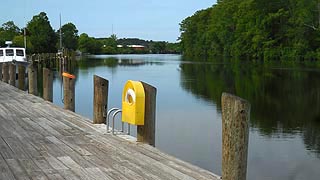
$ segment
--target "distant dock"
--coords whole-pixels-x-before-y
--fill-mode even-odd
[[[27,93],[5,83],[0,82],[0,162],[1,171],[0,174],[0,179],[89,179],[110,179],[127,180],[148,179],[152,180],[157,179],[217,180],[221,178],[212,173],[163,153],[150,145],[128,141],[114,135],[102,133],[100,128],[93,124],[87,119],[73,112],[58,107],[53,104],[38,97]]]

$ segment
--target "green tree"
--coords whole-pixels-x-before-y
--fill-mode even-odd
[[[12,41],[13,41],[13,45],[19,47],[24,47],[24,36],[22,35],[17,35],[19,36],[15,36]]]
[[[157,53],[157,54],[161,53],[165,53],[166,51],[166,42],[161,41],[159,42],[153,42],[151,45],[151,50],[153,53]]]
[[[84,53],[88,53],[90,48],[89,46],[93,44],[90,44],[90,40],[89,36],[85,33],[82,33],[79,37],[78,46],[79,44],[79,50],[83,52]]]
[[[116,54],[117,52],[117,36],[114,34],[112,34],[109,38],[105,38],[100,42],[103,44],[102,53],[105,54]]]
[[[63,47],[68,49],[75,50],[78,48],[78,41],[79,37],[78,35],[78,31],[76,27],[73,23],[67,23],[61,27],[62,37],[62,41]],[[60,32],[60,28],[57,32],[58,36]]]
[[[118,39],[116,35],[117,34],[113,34],[110,36],[110,40],[111,38],[112,40],[115,44],[116,46],[117,39]]]
[[[31,42],[32,46],[31,52],[36,53],[41,53],[56,52],[57,50],[56,48],[57,38],[56,34],[52,27],[51,28],[50,22],[45,12],[41,12],[39,15],[33,16],[32,20],[27,24],[27,26],[29,37],[29,41]]]
[[[2,23],[2,27],[0,27],[0,46],[5,46],[5,41],[12,41],[14,37],[20,34],[20,29],[15,25],[13,21],[9,21],[7,22],[3,24]]]
[[[171,53],[176,54],[181,52],[180,43],[167,43],[166,47],[166,51],[167,53]]]
[[[182,21],[180,25],[181,36],[180,37],[183,54],[189,58],[205,60],[216,56],[229,57],[241,59],[286,60],[295,60],[320,59],[320,24],[320,4],[318,0],[271,0],[267,1],[263,0],[220,0],[213,6],[207,9],[199,11]]]
[[[102,43],[98,40],[92,37],[89,37],[88,34],[84,33],[82,33],[79,38],[79,50],[83,52],[84,53],[97,54],[101,53]]]

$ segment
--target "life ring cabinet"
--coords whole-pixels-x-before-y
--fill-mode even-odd
[[[134,125],[144,125],[145,105],[145,93],[144,88],[141,82],[137,81],[128,80],[125,85],[123,90],[122,97],[122,122],[125,122]]]

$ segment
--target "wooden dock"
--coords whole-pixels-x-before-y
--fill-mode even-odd
[[[119,180],[156,179],[171,179],[198,180],[221,179],[212,173],[177,159],[162,152],[148,145],[127,141],[119,137],[108,134],[102,133],[100,129],[89,120],[77,114],[59,107],[38,97],[29,94],[5,83],[0,82],[0,167],[0,179],[70,179],[115,179]]]

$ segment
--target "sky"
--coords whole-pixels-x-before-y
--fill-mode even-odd
[[[182,20],[189,16],[193,15],[196,11],[210,7],[217,2],[215,0],[1,0],[0,10],[1,14],[0,19],[0,25],[10,20],[14,21],[17,26],[21,28],[25,26],[30,21],[34,15],[37,15],[41,12],[46,12],[52,27],[56,30],[59,29],[59,15],[61,12],[62,20],[62,24],[70,22],[76,25],[77,29],[79,30],[79,34],[86,33],[90,36],[97,37],[109,37],[112,33],[116,34],[118,38],[139,38],[149,40],[175,42],[180,35],[179,24]]]

